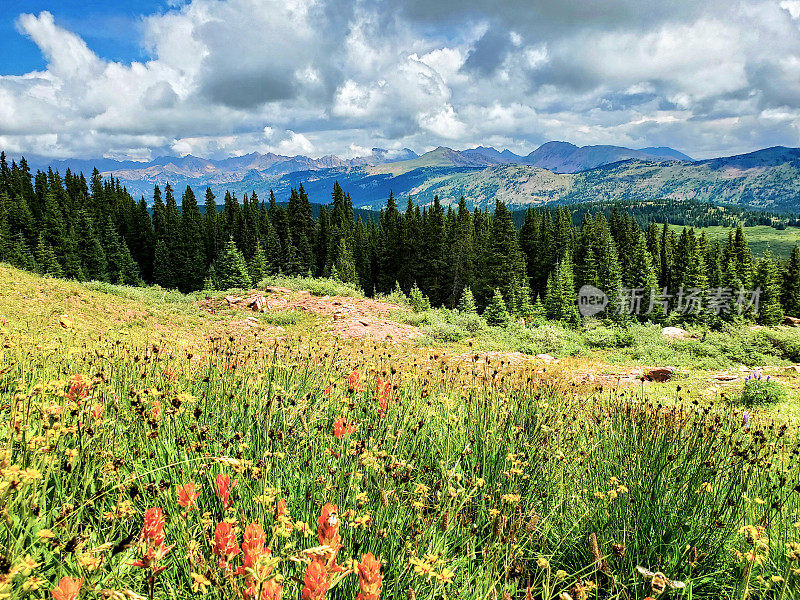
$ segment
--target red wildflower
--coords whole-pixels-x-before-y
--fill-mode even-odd
[[[174,546],[165,547],[164,523],[163,511],[157,507],[151,507],[145,512],[143,528],[140,535],[139,550],[142,557],[129,564],[137,567],[151,569],[153,578],[167,567],[157,565]]]
[[[241,548],[243,553],[243,568],[254,568],[260,557],[271,552],[265,547],[265,535],[262,527],[258,523],[254,522],[246,527]]]
[[[230,476],[226,474],[219,474],[216,479],[216,483],[217,493],[222,502],[224,509],[228,509],[231,505],[229,495],[231,490],[237,485],[237,481],[231,482]]]
[[[388,381],[384,383],[383,391],[379,395],[379,407],[382,414],[386,413],[388,409],[388,402],[391,397],[392,387],[392,383]]]
[[[200,494],[199,488],[196,488],[194,480],[176,488],[178,499],[178,504],[182,507],[188,509],[197,509],[196,501]]]
[[[260,600],[282,600],[283,596],[283,587],[276,581],[273,579],[264,584],[262,591]]]
[[[102,403],[96,403],[92,408],[92,417],[95,421],[99,421],[102,417],[104,412],[104,407]]]
[[[330,399],[332,396],[332,389],[331,385],[328,385],[325,390],[325,392],[326,396]]]
[[[281,516],[287,514],[287,502],[285,498],[282,498],[278,501],[276,510],[277,512],[277,516]]]
[[[355,432],[355,428],[354,423],[349,423],[344,417],[340,417],[334,421],[333,433],[336,438],[340,438],[344,435],[350,434]]]
[[[230,523],[224,521],[217,524],[214,535],[213,550],[214,554],[219,557],[219,569],[230,570],[230,560],[238,554],[240,550],[236,539],[236,535],[234,530]]]
[[[382,576],[380,572],[381,565],[371,552],[363,555],[358,565],[359,581],[359,586],[360,592],[356,600],[379,600],[382,583]]]
[[[88,394],[88,390],[89,380],[82,374],[79,373],[72,376],[69,382],[69,386],[67,394],[68,399],[74,401],[78,399],[85,398]]]
[[[338,512],[338,507],[330,503],[326,503],[322,508],[320,517],[318,519],[318,538],[320,545],[326,545],[332,548],[334,555],[341,547],[339,531],[340,522]]]
[[[360,391],[361,387],[360,378],[360,373],[356,368],[350,375],[348,379],[348,386],[349,392],[356,392]]]
[[[265,535],[262,527],[258,523],[254,522],[247,526],[245,530],[242,545],[243,559],[243,563],[238,572],[246,577],[246,587],[244,594],[246,598],[252,598],[256,596],[258,581],[264,581],[270,574],[272,570],[270,567],[264,568],[260,568],[259,561],[263,556],[270,554],[270,549],[265,548]]]
[[[164,524],[164,519],[162,510],[157,507],[153,507],[146,510],[144,517],[144,523],[141,535],[144,544],[155,546],[159,546],[163,543],[165,538],[163,530]]]
[[[319,559],[308,565],[304,579],[304,585],[301,596],[303,600],[325,600],[325,595],[329,588],[329,584],[327,580],[327,571],[323,563]]]
[[[153,400],[151,406],[151,415],[154,420],[159,420],[163,412],[162,407],[162,403],[158,400]]]
[[[50,591],[54,599],[55,600],[76,600],[83,582],[83,578],[78,579],[69,577],[62,577],[57,587]]]

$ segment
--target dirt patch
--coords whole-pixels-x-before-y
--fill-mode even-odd
[[[363,298],[356,298],[341,296],[313,296],[307,291],[295,291],[281,287],[268,287],[264,290],[252,290],[241,296],[227,296],[223,298],[207,298],[199,302],[200,307],[213,313],[218,310],[231,309],[263,313],[293,310],[305,311],[329,317],[330,323],[328,330],[334,335],[342,338],[397,342],[409,341],[422,335],[418,328],[398,323],[387,318],[390,313],[409,309],[394,304]],[[248,326],[238,319],[231,324]],[[253,318],[246,319],[252,323]]]

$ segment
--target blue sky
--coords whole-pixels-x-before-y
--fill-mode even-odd
[[[147,159],[166,154],[225,157],[254,151],[350,157],[368,154],[376,147],[398,152],[407,147],[420,153],[443,144],[458,149],[486,145],[526,154],[548,140],[565,140],[579,145],[670,146],[697,158],[734,154],[774,145],[800,146],[800,0],[542,0],[163,0],[77,1],[51,0],[0,0],[0,148],[10,153],[58,157]]]
[[[97,0],[78,1],[62,0],[4,0],[0,5],[0,52],[5,58],[0,64],[0,75],[20,75],[32,71],[46,68],[46,62],[36,44],[18,31],[15,22],[20,13],[37,13],[49,10],[54,16],[57,24],[80,35],[99,56],[116,61],[147,60],[148,56],[141,44],[141,17],[169,9],[169,2],[161,0],[117,0],[112,2]]]

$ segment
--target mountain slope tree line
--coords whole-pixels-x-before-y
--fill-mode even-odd
[[[369,294],[388,293],[396,289],[423,295],[432,306],[476,306],[500,324],[507,317],[527,319],[545,317],[578,324],[576,290],[589,284],[608,294],[607,316],[628,320],[629,307],[622,305],[627,289],[640,290],[642,318],[665,320],[667,308],[650,300],[664,291],[697,290],[702,302],[711,303],[720,290],[761,290],[758,314],[714,311],[684,318],[714,322],[742,318],[773,325],[787,314],[800,316],[800,250],[796,246],[788,259],[753,258],[742,228],[731,229],[727,242],[712,242],[689,227],[677,232],[666,223],[651,222],[643,229],[633,216],[615,208],[610,214],[586,214],[577,226],[569,209],[529,209],[518,229],[504,203],[497,200],[494,212],[468,209],[464,197],[457,206],[445,207],[437,200],[422,209],[409,198],[403,212],[391,193],[378,221],[355,218],[351,199],[336,182],[329,202],[314,219],[312,205],[302,185],[292,190],[287,203],[278,203],[274,195],[262,200],[254,192],[239,199],[226,192],[221,211],[210,188],[200,202],[189,186],[178,197],[169,184],[154,188],[151,209],[143,197],[136,201],[114,177],[103,178],[95,168],[88,182],[83,174],[31,171],[24,159],[8,164],[4,154],[0,154],[0,261],[51,276],[134,285],[154,284],[187,292],[212,287],[223,289],[255,285],[265,276],[277,273],[331,277],[359,286]]]

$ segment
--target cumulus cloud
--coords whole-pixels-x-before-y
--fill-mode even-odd
[[[458,148],[490,143],[524,153],[553,138],[581,144],[670,145],[698,157],[745,151],[773,144],[800,145],[800,0],[693,1],[619,0],[534,0],[524,3],[507,0],[185,0],[142,20],[140,42],[149,60],[119,63],[98,55],[79,35],[62,27],[50,12],[19,15],[16,28],[38,46],[47,63],[44,70],[0,77],[0,146],[11,152],[60,156],[148,158],[163,153],[224,157],[254,151],[318,155],[333,153],[348,156],[368,154],[376,145],[396,153],[407,146],[421,152],[443,144]]]

